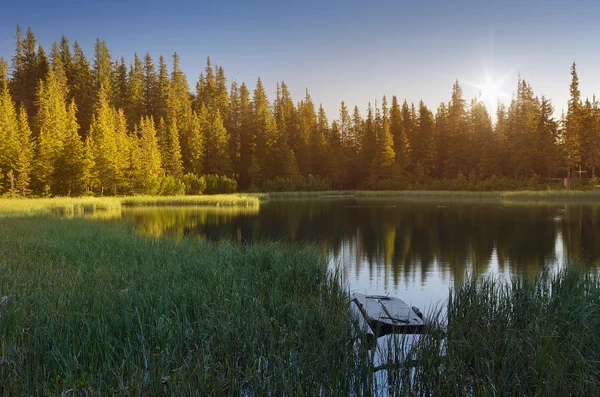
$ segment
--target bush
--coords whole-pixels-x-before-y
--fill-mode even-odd
[[[205,180],[201,177],[192,173],[188,173],[183,176],[182,180],[185,188],[185,195],[198,195],[203,193],[206,188],[206,184]]]
[[[159,194],[165,196],[170,196],[185,195],[185,187],[184,183],[180,180],[178,180],[174,177],[169,175],[170,176],[166,176],[162,179],[159,191]]]
[[[203,194],[224,194],[235,193],[237,190],[237,181],[231,178],[224,176],[220,176],[213,174],[209,175],[205,175],[200,179],[203,181],[205,188]]]

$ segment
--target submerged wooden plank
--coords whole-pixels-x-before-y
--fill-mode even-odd
[[[356,305],[369,325],[373,330],[377,336],[385,335],[393,333],[404,333],[409,334],[422,332],[424,327],[424,322],[418,309],[414,310],[403,301],[397,298],[385,296],[369,295],[354,293],[351,297],[351,301]]]

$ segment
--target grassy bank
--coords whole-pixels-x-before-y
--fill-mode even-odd
[[[86,220],[49,217],[6,217],[0,221],[0,395],[56,395],[70,391],[76,394],[177,395],[240,394],[244,389],[260,396],[271,392],[275,395],[361,394],[369,378],[366,363],[353,353],[346,299],[336,277],[328,275],[325,262],[315,250],[291,249],[272,244],[250,246],[198,244],[184,240],[178,243],[167,239],[151,239],[135,234],[128,223],[103,223]]]
[[[415,199],[433,199],[437,200],[456,199],[479,200],[526,201],[600,201],[600,191],[515,191],[493,192],[449,191],[380,191],[351,190],[347,191],[327,191],[305,192],[288,192],[266,193],[262,195],[262,199],[293,199],[316,198],[355,198],[359,199],[364,198]]]
[[[107,211],[119,211],[121,206],[132,207],[155,206],[210,206],[225,207],[229,206],[248,207],[259,207],[260,200],[258,195],[236,194],[227,195],[185,196],[142,196],[120,197],[92,197],[70,198],[66,197],[23,199],[0,199],[0,216],[22,215],[57,214],[65,215],[84,214]]]
[[[413,354],[421,363],[417,370],[396,374],[401,381],[395,385],[404,395],[482,395],[596,395],[600,384],[600,279],[577,265],[572,265],[556,275],[543,274],[534,280],[500,281],[494,278],[474,279],[464,283],[450,294],[447,310],[447,339],[424,337],[415,347]],[[444,357],[438,353],[445,349]]]

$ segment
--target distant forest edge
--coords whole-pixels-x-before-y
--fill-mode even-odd
[[[252,94],[245,83],[227,83],[223,67],[211,66],[210,57],[192,92],[179,65],[179,55],[173,54],[170,71],[162,55],[156,67],[149,53],[142,59],[135,53],[133,64],[127,65],[124,60],[113,60],[105,42],[97,39],[91,64],[76,41],[72,46],[66,37],[53,45],[48,56],[29,28],[24,36],[17,26],[15,51],[10,64],[0,57],[0,193],[10,196],[106,194],[191,194],[245,190],[280,191],[350,189],[380,189],[497,190],[562,188],[564,177],[569,187],[593,188],[597,184],[596,169],[600,162],[600,106],[596,98],[581,100],[575,62],[571,70],[572,79],[567,114],[555,121],[550,98],[536,96],[528,83],[520,78],[510,105],[498,104],[495,125],[482,101],[473,98],[468,105],[458,81],[453,84],[450,101],[439,105],[435,113],[421,101],[415,106],[394,96],[368,105],[365,119],[356,105],[352,111],[343,101],[336,119],[331,124],[322,106],[317,109],[308,92],[300,102],[293,102],[285,82],[277,83],[276,97],[271,103],[259,78]]]

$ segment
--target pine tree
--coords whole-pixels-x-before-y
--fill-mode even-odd
[[[132,157],[134,190],[136,193],[153,194],[157,194],[164,172],[161,166],[161,158],[156,137],[156,131],[152,118],[145,116],[141,120],[134,134],[137,138],[137,144]]]
[[[250,93],[245,83],[242,83],[240,87],[240,128],[239,132],[240,148],[239,166],[238,170],[239,176],[239,184],[241,188],[245,189],[251,186],[252,182],[252,178],[248,166],[251,162],[253,158],[255,143],[253,135],[254,131],[253,118],[253,106],[250,100]]]
[[[32,167],[32,163],[34,151],[34,144],[30,127],[28,121],[27,114],[24,108],[20,108],[18,119],[18,140],[19,146],[15,169],[17,173],[16,182],[16,187],[22,197],[27,197],[31,192],[30,186]]]
[[[102,86],[108,98],[112,98],[112,83],[113,79],[112,75],[113,71],[112,65],[111,56],[106,43],[98,38],[95,44],[94,69],[94,88],[97,96],[98,96]]]
[[[205,148],[205,140],[203,128],[205,122],[195,111],[192,115],[192,119],[190,124],[189,143],[189,152],[187,162],[186,171],[198,175],[202,175],[204,170]]]
[[[21,38],[21,31],[19,26],[17,26],[16,40],[16,49],[13,61],[11,87],[11,91],[14,101],[17,106],[23,106],[26,110],[31,121],[35,113],[35,104],[38,81],[45,78],[46,74],[43,69],[47,60],[40,59],[40,53],[43,54],[43,49],[37,45],[36,37],[30,27],[27,30],[25,38]]]
[[[61,89],[64,97],[67,98],[69,88],[68,85],[67,72],[62,60],[62,55],[60,50],[56,42],[54,42],[52,47],[51,56],[51,67]]]
[[[360,163],[358,164],[359,170],[359,183],[365,182],[371,173],[371,165],[373,164],[377,151],[377,144],[375,128],[375,123],[373,109],[370,103],[368,103],[367,117],[364,123],[364,126],[362,138],[360,158]]]
[[[537,166],[536,172],[539,176],[544,175],[551,177],[558,167],[560,160],[557,144],[558,138],[558,124],[553,117],[554,109],[550,100],[542,95],[537,114],[537,126],[536,130],[537,136],[537,143],[536,158],[535,162]]]
[[[172,118],[166,131],[166,151],[165,149],[166,156],[162,158],[162,164],[165,171],[166,175],[170,175],[177,179],[182,178],[183,172],[181,150],[179,142],[179,131],[178,131],[176,119]]]
[[[453,85],[452,96],[448,109],[447,123],[448,127],[446,164],[444,164],[445,172],[447,177],[454,178],[460,174],[467,175],[468,152],[469,148],[466,131],[467,127],[466,122],[466,117],[465,102],[463,98],[463,92],[457,80]]]
[[[396,162],[401,170],[407,170],[410,159],[410,153],[411,147],[408,138],[406,134],[402,117],[402,112],[396,96],[392,96],[392,104],[390,112],[390,129],[394,142],[394,151],[396,155]],[[406,110],[408,111],[408,106],[406,106]]]
[[[18,128],[18,122],[16,110],[8,88],[7,73],[7,65],[3,58],[0,58],[0,170],[5,173],[15,169],[16,161],[19,149]]]
[[[435,121],[432,113],[427,107],[421,99],[419,106],[419,110],[416,129],[414,136],[415,146],[412,147],[413,158],[413,162],[418,169],[423,171],[426,176],[430,176],[434,173],[435,167],[436,152],[435,131]]]
[[[435,145],[437,149],[436,151],[435,170],[435,176],[439,178],[443,177],[445,174],[445,165],[447,161],[447,147],[448,135],[447,112],[446,104],[442,102],[438,107],[435,118]]]
[[[317,124],[311,135],[310,143],[311,163],[311,174],[316,175],[325,175],[325,167],[327,160],[327,137],[329,133],[329,127],[327,117],[325,113],[324,108],[320,105],[317,118]]]
[[[94,87],[94,78],[89,63],[76,40],[73,47],[73,61],[71,82],[69,93],[69,99],[75,100],[77,111],[76,117],[80,126],[79,131],[79,135],[83,138],[87,136],[89,130],[93,112],[96,93]]]
[[[129,93],[128,70],[124,58],[121,58],[120,62],[117,61],[115,64],[113,74],[114,79],[113,82],[113,96],[112,102],[116,109],[129,109]],[[135,122],[139,121],[138,118]]]
[[[567,174],[567,189],[570,190],[572,172],[581,161],[580,146],[580,138],[582,105],[580,97],[579,84],[575,63],[572,64],[571,71],[572,80],[570,86],[570,98],[568,104],[568,109],[566,117],[566,126],[564,134],[564,148],[566,156]]]
[[[76,106],[73,100],[67,109],[67,121],[65,134],[63,138],[61,151],[58,153],[54,170],[54,181],[55,179],[54,191],[59,194],[70,196],[71,194],[78,195],[82,193],[84,188],[83,182],[84,170],[84,145],[78,133],[79,127],[76,120]]]
[[[57,180],[61,176],[56,169],[58,157],[62,151],[65,138],[69,124],[69,119],[62,89],[59,82],[51,70],[45,82],[40,83],[38,89],[38,98],[37,102],[39,107],[37,115],[39,132],[37,143],[37,151],[35,160],[34,175],[37,183],[38,191],[47,195],[53,193],[53,188],[56,184]]]
[[[255,162],[253,182],[256,184],[261,185],[276,174],[271,161],[271,151],[276,138],[274,121],[269,106],[269,102],[260,78],[259,77],[257,83],[253,97],[253,124],[252,135],[254,146],[252,153],[252,157]]]
[[[137,54],[134,54],[134,64],[130,66],[127,88],[127,100],[126,113],[129,127],[132,128],[141,118],[145,111],[145,103],[144,94],[145,90],[144,83],[144,72],[142,64]]]
[[[373,182],[392,179],[394,175],[394,171],[395,157],[393,137],[390,130],[389,112],[388,110],[386,97],[384,95],[382,103],[381,130],[376,141],[376,149],[375,156],[372,163],[371,174],[371,178]]]
[[[156,95],[158,88],[158,77],[156,73],[152,58],[148,52],[144,58],[144,76],[143,80],[144,92],[143,99],[144,97],[144,114],[156,117],[158,106],[158,96]]]
[[[127,165],[123,163],[123,158],[122,154],[125,148],[119,146],[123,141],[119,137],[119,129],[125,129],[120,125],[122,122],[121,118],[122,114],[110,107],[108,99],[108,94],[102,85],[98,93],[98,100],[95,112],[90,129],[90,134],[93,144],[94,168],[93,173],[97,178],[101,195],[109,192],[115,195],[125,182]]]
[[[202,111],[202,117],[205,121],[204,133],[206,140],[206,156],[204,160],[204,172],[207,174],[215,174],[225,176],[230,176],[232,171],[231,168],[231,161],[229,155],[229,138],[228,133],[223,125],[223,121],[218,110],[213,114],[209,114],[207,108],[203,106]]]

